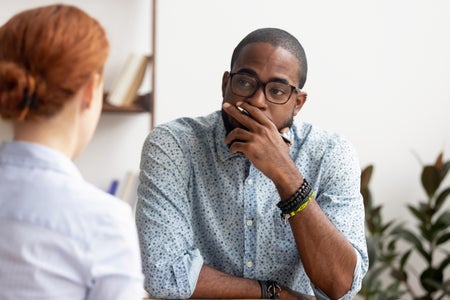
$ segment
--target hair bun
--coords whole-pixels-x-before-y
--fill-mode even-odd
[[[24,96],[25,89],[29,88],[28,87],[28,83],[27,74],[26,70],[22,67],[14,63],[10,62],[0,62],[0,113],[2,117],[7,118],[15,118],[19,115],[20,111],[20,104]]]

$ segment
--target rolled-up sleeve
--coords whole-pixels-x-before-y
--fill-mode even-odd
[[[189,179],[189,163],[180,141],[175,138],[168,129],[163,127],[155,130],[148,136],[142,150],[140,180],[138,191],[138,201],[136,209],[136,222],[138,230],[143,269],[145,277],[145,289],[152,298],[187,298],[192,295],[203,263],[203,259],[198,249],[194,247],[191,219],[191,212],[188,198],[186,192]]]
[[[328,148],[325,155],[321,159],[323,165],[328,167],[322,169],[321,180],[316,183],[318,190],[317,201],[328,218],[341,233],[351,244],[355,250],[356,260],[352,285],[348,292],[341,299],[352,299],[361,288],[362,280],[368,269],[368,258],[366,241],[365,236],[365,227],[364,206],[362,196],[360,192],[360,177],[361,171],[357,154],[352,144],[342,137],[335,136],[335,139],[331,139],[327,146]],[[317,299],[330,299],[321,290],[316,287],[312,286]]]

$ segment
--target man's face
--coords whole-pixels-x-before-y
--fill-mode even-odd
[[[233,73],[243,73],[255,78],[261,82],[266,83],[270,81],[283,82],[297,87],[299,81],[298,74],[298,59],[288,51],[280,47],[275,47],[267,43],[252,43],[244,47],[237,58],[231,71]],[[284,104],[275,104],[267,101],[262,87],[258,88],[254,94],[249,97],[245,97],[239,96],[232,92],[231,87],[230,72],[225,72],[223,76],[222,85],[223,102],[227,102],[234,105],[238,102],[246,102],[258,108],[277,126],[278,130],[291,126],[293,121],[293,117],[299,112],[306,98],[306,94],[302,92],[298,92],[293,91],[288,101]],[[244,127],[233,118],[222,112],[226,128],[228,132],[237,127]]]

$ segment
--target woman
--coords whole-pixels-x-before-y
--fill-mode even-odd
[[[52,5],[24,11],[14,16],[0,28],[0,115],[5,119],[11,120],[14,132],[14,140],[0,144],[0,299],[142,299],[142,276],[136,231],[130,207],[123,202],[107,194],[84,181],[72,160],[80,154],[90,140],[97,125],[101,110],[103,85],[102,69],[109,52],[109,46],[104,30],[98,22],[79,9],[69,5]]]

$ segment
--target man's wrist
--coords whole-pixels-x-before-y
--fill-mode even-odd
[[[275,281],[271,280],[265,281],[258,280],[260,281],[258,281],[261,287],[261,299],[280,299],[280,295],[281,289],[280,285]]]

